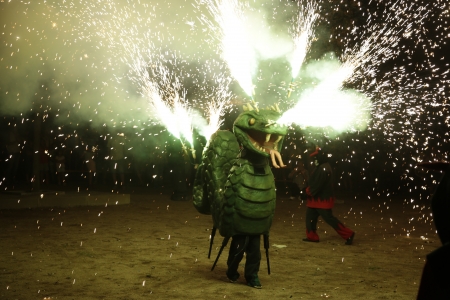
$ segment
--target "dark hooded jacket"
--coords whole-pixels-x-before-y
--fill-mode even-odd
[[[445,173],[432,198],[431,207],[433,213],[434,221],[442,246],[434,251],[427,255],[426,263],[424,268],[417,298],[418,300],[427,299],[448,299],[450,292],[450,205],[450,166],[447,166]]]
[[[315,152],[310,155],[314,160],[318,160],[319,165],[311,172],[309,179],[309,186],[307,189],[307,207],[313,208],[328,209],[333,208],[335,199],[333,188],[332,168],[328,162],[327,155],[321,149],[317,149]]]

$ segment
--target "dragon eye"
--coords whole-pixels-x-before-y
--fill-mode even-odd
[[[254,118],[252,118],[248,121],[249,125],[254,125],[256,121]]]

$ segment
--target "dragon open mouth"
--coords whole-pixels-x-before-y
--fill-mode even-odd
[[[270,155],[272,163],[275,168],[285,167],[280,154],[278,150],[279,143],[283,137],[283,135],[267,133],[261,131],[255,130],[247,130],[246,133],[253,147],[258,151],[264,152]],[[279,164],[275,161],[278,160]]]

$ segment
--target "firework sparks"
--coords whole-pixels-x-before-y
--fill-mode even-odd
[[[207,142],[207,143],[204,148],[205,149],[207,148],[212,134],[219,130],[224,120],[222,119],[224,112],[226,103],[224,102],[219,102],[211,101],[208,105],[208,117],[209,115],[208,121],[209,121],[207,126],[202,126],[200,129],[200,134],[206,138]]]
[[[366,129],[370,121],[371,102],[368,98],[373,95],[367,85],[360,91],[343,91],[344,83],[350,84],[373,73],[378,65],[397,56],[399,52],[395,50],[404,32],[411,32],[412,22],[411,18],[404,18],[404,15],[414,15],[414,20],[420,23],[427,14],[420,14],[423,8],[414,14],[406,10],[401,14],[396,13],[398,2],[391,7],[391,13],[386,16],[386,24],[382,26],[375,24],[368,27],[369,36],[360,44],[356,43],[353,48],[347,48],[341,58],[342,64],[335,70],[327,70],[328,74],[311,90],[304,93],[298,103],[291,109],[286,112],[279,121],[283,123],[296,123],[301,126],[330,127],[339,132],[348,130],[353,131]],[[304,112],[321,111],[319,117]],[[339,118],[335,117],[337,111],[341,112]],[[304,118],[297,118],[300,114]],[[394,23],[396,27],[392,27]]]
[[[244,16],[242,12],[242,7],[237,0],[207,0],[206,2],[210,13],[214,18],[218,25],[216,32],[220,32],[219,37],[221,41],[222,58],[226,61],[232,76],[237,80],[241,87],[248,96],[252,96],[254,87],[253,88],[252,76],[254,76],[257,65],[256,55],[254,49],[250,43],[250,39],[246,27],[244,20]],[[216,27],[209,22],[210,26]]]
[[[258,100],[265,99],[259,88],[269,81],[267,90],[271,93],[265,102],[281,101],[281,106],[304,126],[335,127],[344,130],[370,129],[358,135],[359,143],[389,144],[388,156],[384,158],[395,172],[404,172],[404,178],[410,180],[415,162],[421,160],[448,159],[448,129],[450,122],[448,111],[448,37],[449,7],[447,1],[373,1],[369,3],[349,1],[316,1],[316,8],[307,2],[302,6],[274,1],[255,3],[213,1],[196,3],[208,6],[210,21],[197,12],[173,18],[173,6],[154,5],[149,1],[127,1],[99,0],[94,3],[87,1],[28,3],[14,1],[2,3],[2,49],[0,63],[2,70],[0,109],[7,114],[27,112],[42,107],[41,117],[57,111],[56,118],[62,124],[78,124],[81,118],[94,126],[125,126],[140,131],[143,127],[162,122],[158,114],[168,121],[164,126],[185,140],[176,123],[185,119],[183,129],[197,128],[206,137],[221,125],[223,111],[229,109],[231,75],[249,95],[254,85],[258,85]],[[291,47],[278,60],[262,56],[255,41],[272,29],[280,36],[284,30]],[[324,68],[322,76],[316,76],[322,56],[329,51],[335,52],[340,61],[338,67]],[[299,80],[295,83],[296,95],[284,103],[286,89],[279,83],[291,79],[300,67]],[[318,123],[308,116],[320,111],[334,119],[357,119],[345,124]],[[236,45],[241,51],[238,56],[219,56],[227,47],[232,48],[232,39],[245,42]],[[241,60],[246,68],[240,69],[243,79],[233,73],[229,63],[230,59]],[[164,64],[170,81],[162,82],[151,73]],[[237,20],[242,26],[238,30],[224,26],[230,20]],[[266,23],[250,21],[250,14],[264,16]],[[262,32],[248,38],[250,23]],[[372,152],[361,159],[373,165]],[[293,49],[304,51],[292,57],[287,56]],[[304,63],[294,68],[293,57]],[[178,60],[173,57],[159,53],[177,53]],[[184,116],[173,120],[176,111]],[[308,53],[305,40],[312,43]],[[279,44],[278,40],[272,39],[272,44]],[[177,89],[172,83],[179,80]],[[212,37],[218,45],[210,43]]]
[[[317,2],[309,2],[305,5],[302,5],[299,1],[300,10],[297,18],[296,27],[294,24],[292,31],[293,31],[294,49],[289,60],[291,66],[292,78],[298,77],[297,76],[303,63],[310,48],[314,32],[314,24],[317,20],[319,16],[316,12],[317,10]]]
[[[299,7],[289,0],[292,9],[281,8],[283,1],[263,1],[264,9],[271,5],[278,7],[264,17],[276,21],[277,35],[291,28],[293,43],[283,58],[266,60],[253,47],[258,34],[249,39],[247,11],[255,2],[208,0],[214,21],[206,29],[196,24],[196,15],[182,16],[189,1],[158,3],[146,0],[73,1],[1,1],[0,110],[6,115],[20,115],[19,122],[33,124],[27,113],[38,111],[41,118],[54,117],[61,126],[120,126],[134,132],[142,145],[141,131],[147,125],[157,132],[146,140],[166,139],[166,130],[186,143],[191,143],[192,127],[207,138],[221,126],[225,110],[231,109],[230,73],[248,95],[252,95],[254,86],[266,86],[262,79],[266,76],[273,94],[267,97],[271,103],[282,100],[281,106],[288,111],[282,116],[289,122],[311,127],[295,132],[299,147],[295,149],[286,136],[286,151],[296,150],[295,155],[305,155],[302,142],[330,145],[338,190],[347,193],[370,194],[371,197],[355,196],[355,202],[378,201],[369,214],[379,214],[383,221],[373,226],[377,236],[396,238],[414,239],[433,240],[435,232],[429,207],[429,198],[442,173],[418,174],[417,162],[449,160],[450,127],[449,98],[449,52],[448,47],[450,12],[448,0],[340,1],[318,0]],[[279,83],[299,76],[295,86],[299,94],[284,103],[285,91]],[[60,128],[55,132],[62,135],[60,148],[78,135],[75,131],[65,135]],[[359,222],[363,215],[349,209],[347,222]],[[403,218],[393,218],[389,212],[395,208],[405,212]],[[203,33],[215,31],[213,38],[220,46],[205,42],[209,37]],[[324,58],[329,51],[334,52],[340,60]],[[328,126],[343,134],[331,137]],[[158,153],[165,152],[164,147],[152,147]],[[56,224],[62,229],[69,227],[59,220]],[[199,46],[185,42],[191,38]],[[261,32],[270,30],[262,25]],[[261,13],[257,8],[252,13]]]

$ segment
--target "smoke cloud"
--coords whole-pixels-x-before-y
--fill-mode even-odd
[[[8,3],[0,2],[1,35],[0,72],[0,114],[15,115],[40,109],[54,112],[61,123],[74,122],[90,122],[94,125],[129,123],[147,120],[151,115],[147,99],[142,98],[140,87],[130,80],[130,63],[133,59],[130,51],[137,48],[148,56],[143,59],[176,53],[187,69],[177,76],[202,80],[193,69],[217,56],[203,40],[202,31],[196,18],[197,8],[193,7],[193,2],[175,1],[167,2],[163,5],[155,5],[150,1],[84,1],[75,4],[64,1],[49,1],[45,3],[12,1]],[[151,69],[151,61],[144,61],[149,64]]]
[[[0,67],[4,70],[0,74],[0,114],[16,115],[38,110],[49,111],[56,115],[55,121],[64,124],[90,123],[92,127],[109,126],[137,126],[157,118],[143,92],[143,85],[135,68],[151,71],[163,61],[178,79],[194,110],[200,111],[196,116],[196,125],[205,126],[198,116],[218,90],[217,85],[225,83],[224,88],[228,88],[229,80],[223,79],[230,76],[225,62],[221,60],[220,43],[213,28],[201,21],[207,19],[214,23],[204,4],[194,0],[184,1],[179,0],[156,4],[151,1],[115,0],[85,1],[71,2],[54,0],[43,3],[14,1],[0,4],[2,32],[1,38]],[[249,38],[258,56],[258,70],[253,80],[256,87],[255,100],[268,105],[285,100],[290,74],[290,67],[286,58],[293,49],[293,42],[288,30],[299,9],[295,3],[265,1],[249,4],[245,12],[245,24],[250,33]],[[338,60],[325,60],[318,64],[310,64],[299,74],[303,91],[297,91],[297,96],[338,65]],[[238,97],[247,97],[238,87],[230,87]],[[154,80],[160,79],[157,75]]]

